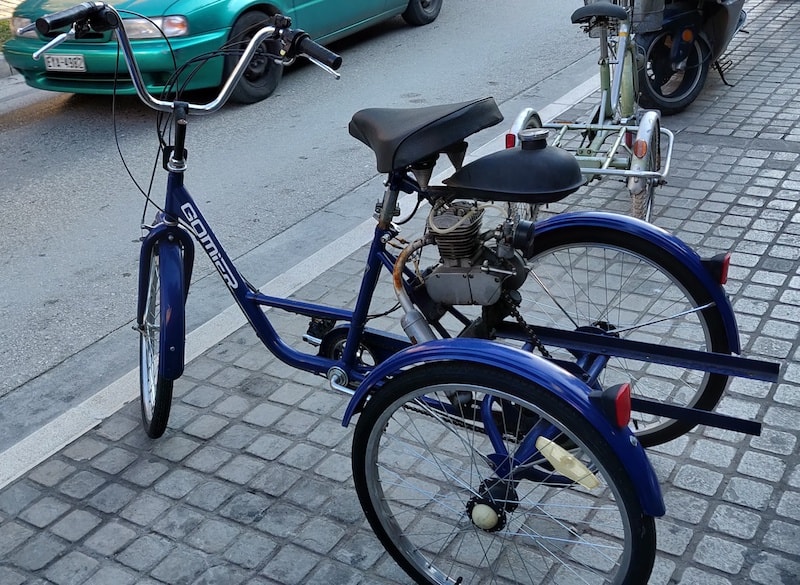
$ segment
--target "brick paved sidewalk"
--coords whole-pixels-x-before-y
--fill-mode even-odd
[[[348,397],[326,390],[324,381],[280,364],[265,351],[249,329],[240,330],[192,361],[177,386],[170,427],[162,440],[148,441],[140,427],[137,403],[130,404],[0,492],[0,585],[54,583],[58,585],[201,584],[289,584],[364,585],[410,582],[382,550],[363,519],[352,485],[349,456],[351,433],[339,424]],[[654,223],[674,232],[705,254],[734,250],[728,291],[733,296],[745,356],[785,362],[778,385],[733,380],[718,411],[763,421],[765,428],[761,438],[702,428],[650,452],[664,491],[668,514],[657,522],[659,552],[651,583],[797,585],[800,581],[800,394],[797,338],[800,327],[800,170],[800,57],[797,53],[800,3],[789,0],[748,0],[749,34],[738,36],[731,56],[736,66],[726,74],[735,87],[724,87],[713,72],[703,96],[685,113],[665,119],[664,124],[678,134],[670,183],[657,192]],[[297,292],[298,297],[332,304],[351,303],[362,264],[361,251]],[[604,182],[567,199],[566,205],[626,211],[628,202],[620,186]],[[294,328],[297,343],[305,327],[303,322]],[[281,330],[292,325],[284,319],[277,319]]]

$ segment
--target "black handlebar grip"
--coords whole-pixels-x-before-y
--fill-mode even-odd
[[[83,3],[61,11],[46,15],[37,19],[35,24],[37,29],[40,34],[45,35],[49,34],[53,31],[71,25],[75,22],[89,18],[106,6],[101,2],[83,2]]]
[[[342,63],[342,57],[315,42],[311,38],[307,36],[299,41],[297,47],[300,52],[319,61],[334,70],[340,69]]]

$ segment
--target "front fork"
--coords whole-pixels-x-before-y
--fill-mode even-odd
[[[147,303],[151,293],[150,289],[153,252],[157,247],[159,253],[160,309],[161,314],[157,316],[159,330],[161,353],[159,357],[159,374],[164,378],[170,380],[178,379],[183,371],[185,336],[185,304],[191,279],[194,257],[194,244],[190,235],[175,223],[165,223],[160,216],[156,223],[142,239],[140,257],[136,327],[141,335],[145,335]]]

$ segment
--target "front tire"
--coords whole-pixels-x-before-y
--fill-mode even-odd
[[[531,382],[504,371],[472,363],[439,363],[420,366],[391,379],[370,398],[360,416],[354,434],[352,459],[355,487],[366,517],[383,546],[416,583],[434,585],[492,583],[558,583],[563,582],[645,584],[651,572],[655,553],[655,520],[643,512],[631,478],[606,440],[575,410],[553,394]],[[570,480],[554,470],[542,447],[522,456],[522,448],[544,435],[574,458],[581,478]],[[499,434],[500,448],[489,439],[481,412],[482,403]],[[457,395],[461,399],[456,408],[449,397]],[[509,464],[514,471],[501,472]],[[515,456],[526,460],[512,462]]]
[[[284,65],[269,53],[268,41],[260,46],[248,65],[242,77],[231,95],[231,100],[239,103],[250,104],[258,102],[270,96],[276,89],[282,77]],[[269,23],[269,15],[259,11],[250,11],[239,17],[232,28],[229,43],[239,49],[225,56],[224,75],[226,79],[234,69],[242,52],[257,31]]]
[[[143,427],[149,438],[157,438],[163,435],[167,426],[171,405],[173,386],[173,381],[165,378],[161,373],[161,363],[166,341],[166,330],[172,325],[167,321],[173,318],[171,312],[163,309],[168,303],[167,294],[162,286],[162,264],[157,244],[151,254],[145,306],[140,329],[140,402]]]
[[[408,6],[401,16],[408,24],[414,26],[422,26],[432,23],[438,16],[441,10],[443,0],[409,0]]]
[[[653,34],[644,34],[636,36],[636,42],[643,57],[638,73],[639,79],[639,105],[644,108],[661,110],[662,115],[671,115],[682,111],[698,97],[704,86],[710,67],[710,55],[706,46],[699,38],[695,38],[683,70],[673,71],[670,56],[673,35],[667,31],[660,31]]]

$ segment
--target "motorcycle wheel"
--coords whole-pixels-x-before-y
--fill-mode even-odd
[[[660,110],[662,115],[670,115],[682,111],[698,97],[704,86],[710,67],[710,54],[704,43],[696,38],[688,55],[685,68],[680,71],[673,71],[670,59],[670,47],[672,43],[672,34],[667,31],[659,31],[652,34],[644,34],[636,37],[636,41],[641,57],[638,64],[639,90],[638,104],[643,108]]]

